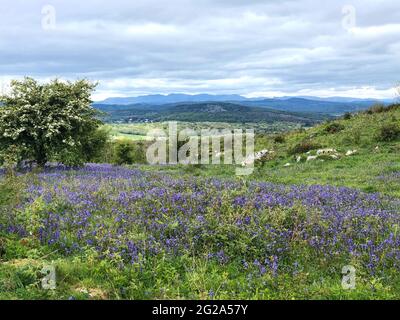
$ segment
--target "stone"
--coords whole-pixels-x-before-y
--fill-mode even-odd
[[[272,151],[266,149],[257,152],[253,154],[255,155],[251,155],[244,160],[241,165],[243,166],[243,167],[248,165],[252,165],[255,161],[260,160],[267,155],[270,154],[274,153],[274,151]]]
[[[327,155],[336,154],[338,153],[336,149],[330,148],[326,148],[328,149],[320,149],[317,151],[317,155]]]
[[[346,156],[350,156],[353,155],[357,153],[357,150],[349,150],[346,152]]]
[[[316,160],[318,157],[316,156],[308,156],[306,162],[307,160],[307,162]]]

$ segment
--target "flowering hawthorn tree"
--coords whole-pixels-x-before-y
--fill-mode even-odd
[[[30,77],[20,81],[12,80],[10,93],[0,98],[1,103],[0,112],[0,148],[5,155],[10,150],[18,150],[18,159],[35,161],[39,166],[44,166],[48,161],[53,160],[69,165],[81,165],[85,158],[85,147],[102,122],[95,116],[99,113],[91,105],[91,93],[97,85],[86,80],[79,80],[75,82],[63,81],[56,79],[42,85]]]

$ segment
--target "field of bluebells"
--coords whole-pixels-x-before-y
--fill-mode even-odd
[[[11,207],[2,207],[0,214],[0,233],[22,239],[36,239],[40,244],[66,257],[81,256],[90,251],[97,261],[106,261],[116,270],[135,270],[139,277],[128,281],[144,281],[139,275],[152,272],[154,278],[161,276],[155,265],[170,261],[174,271],[168,284],[161,285],[163,291],[167,285],[179,287],[200,264],[206,269],[211,266],[224,276],[198,289],[198,295],[193,287],[165,296],[142,283],[141,289],[149,294],[139,298],[260,298],[283,297],[282,290],[297,290],[296,297],[303,297],[317,283],[322,292],[326,282],[338,292],[335,297],[347,294],[341,287],[342,267],[349,265],[356,267],[358,281],[365,297],[382,288],[392,293],[399,289],[392,284],[397,280],[400,267],[400,200],[378,194],[366,193],[343,187],[291,185],[287,186],[241,180],[208,179],[199,177],[177,179],[166,174],[136,170],[117,166],[88,164],[84,168],[74,170],[59,166],[49,166],[42,172],[33,174],[28,172],[19,174],[25,181],[17,202]],[[293,283],[298,283],[297,289],[291,287]],[[127,298],[138,298],[133,294]],[[155,270],[148,270],[150,264]]]

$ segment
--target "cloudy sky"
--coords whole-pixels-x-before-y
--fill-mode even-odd
[[[0,13],[0,81],[3,88],[9,79],[30,76],[43,80],[58,77],[71,80],[84,77],[100,82],[94,100],[112,96],[134,96],[144,94],[181,92],[186,93],[239,94],[251,96],[314,95],[319,96],[394,97],[396,84],[400,82],[400,0],[331,0],[326,1],[294,0],[278,1],[258,0],[98,0],[1,0]]]

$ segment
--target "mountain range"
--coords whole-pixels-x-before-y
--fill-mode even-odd
[[[102,101],[97,101],[96,104],[128,105],[135,104],[151,104],[158,105],[175,103],[198,102],[226,102],[263,101],[267,100],[280,101],[285,101],[295,99],[303,99],[309,101],[331,102],[344,103],[373,103],[380,102],[389,103],[393,102],[393,99],[370,99],[372,98],[363,99],[347,97],[329,97],[325,98],[310,96],[288,96],[269,98],[262,97],[252,98],[247,98],[243,96],[234,94],[226,95],[198,94],[194,95],[175,93],[165,95],[160,94],[152,95],[145,95],[134,97],[114,97],[108,98]]]
[[[238,95],[219,95],[201,94],[195,95],[175,94],[167,95],[150,95],[134,97],[109,98],[100,102],[95,102],[93,106],[107,114],[106,121],[114,122],[158,121],[174,120],[179,121],[212,121],[235,122],[265,122],[284,121],[300,123],[308,125],[324,119],[336,117],[348,112],[355,112],[366,109],[377,103],[389,104],[392,100],[363,99],[340,97],[323,98],[315,97],[288,97],[266,98],[248,98]]]

